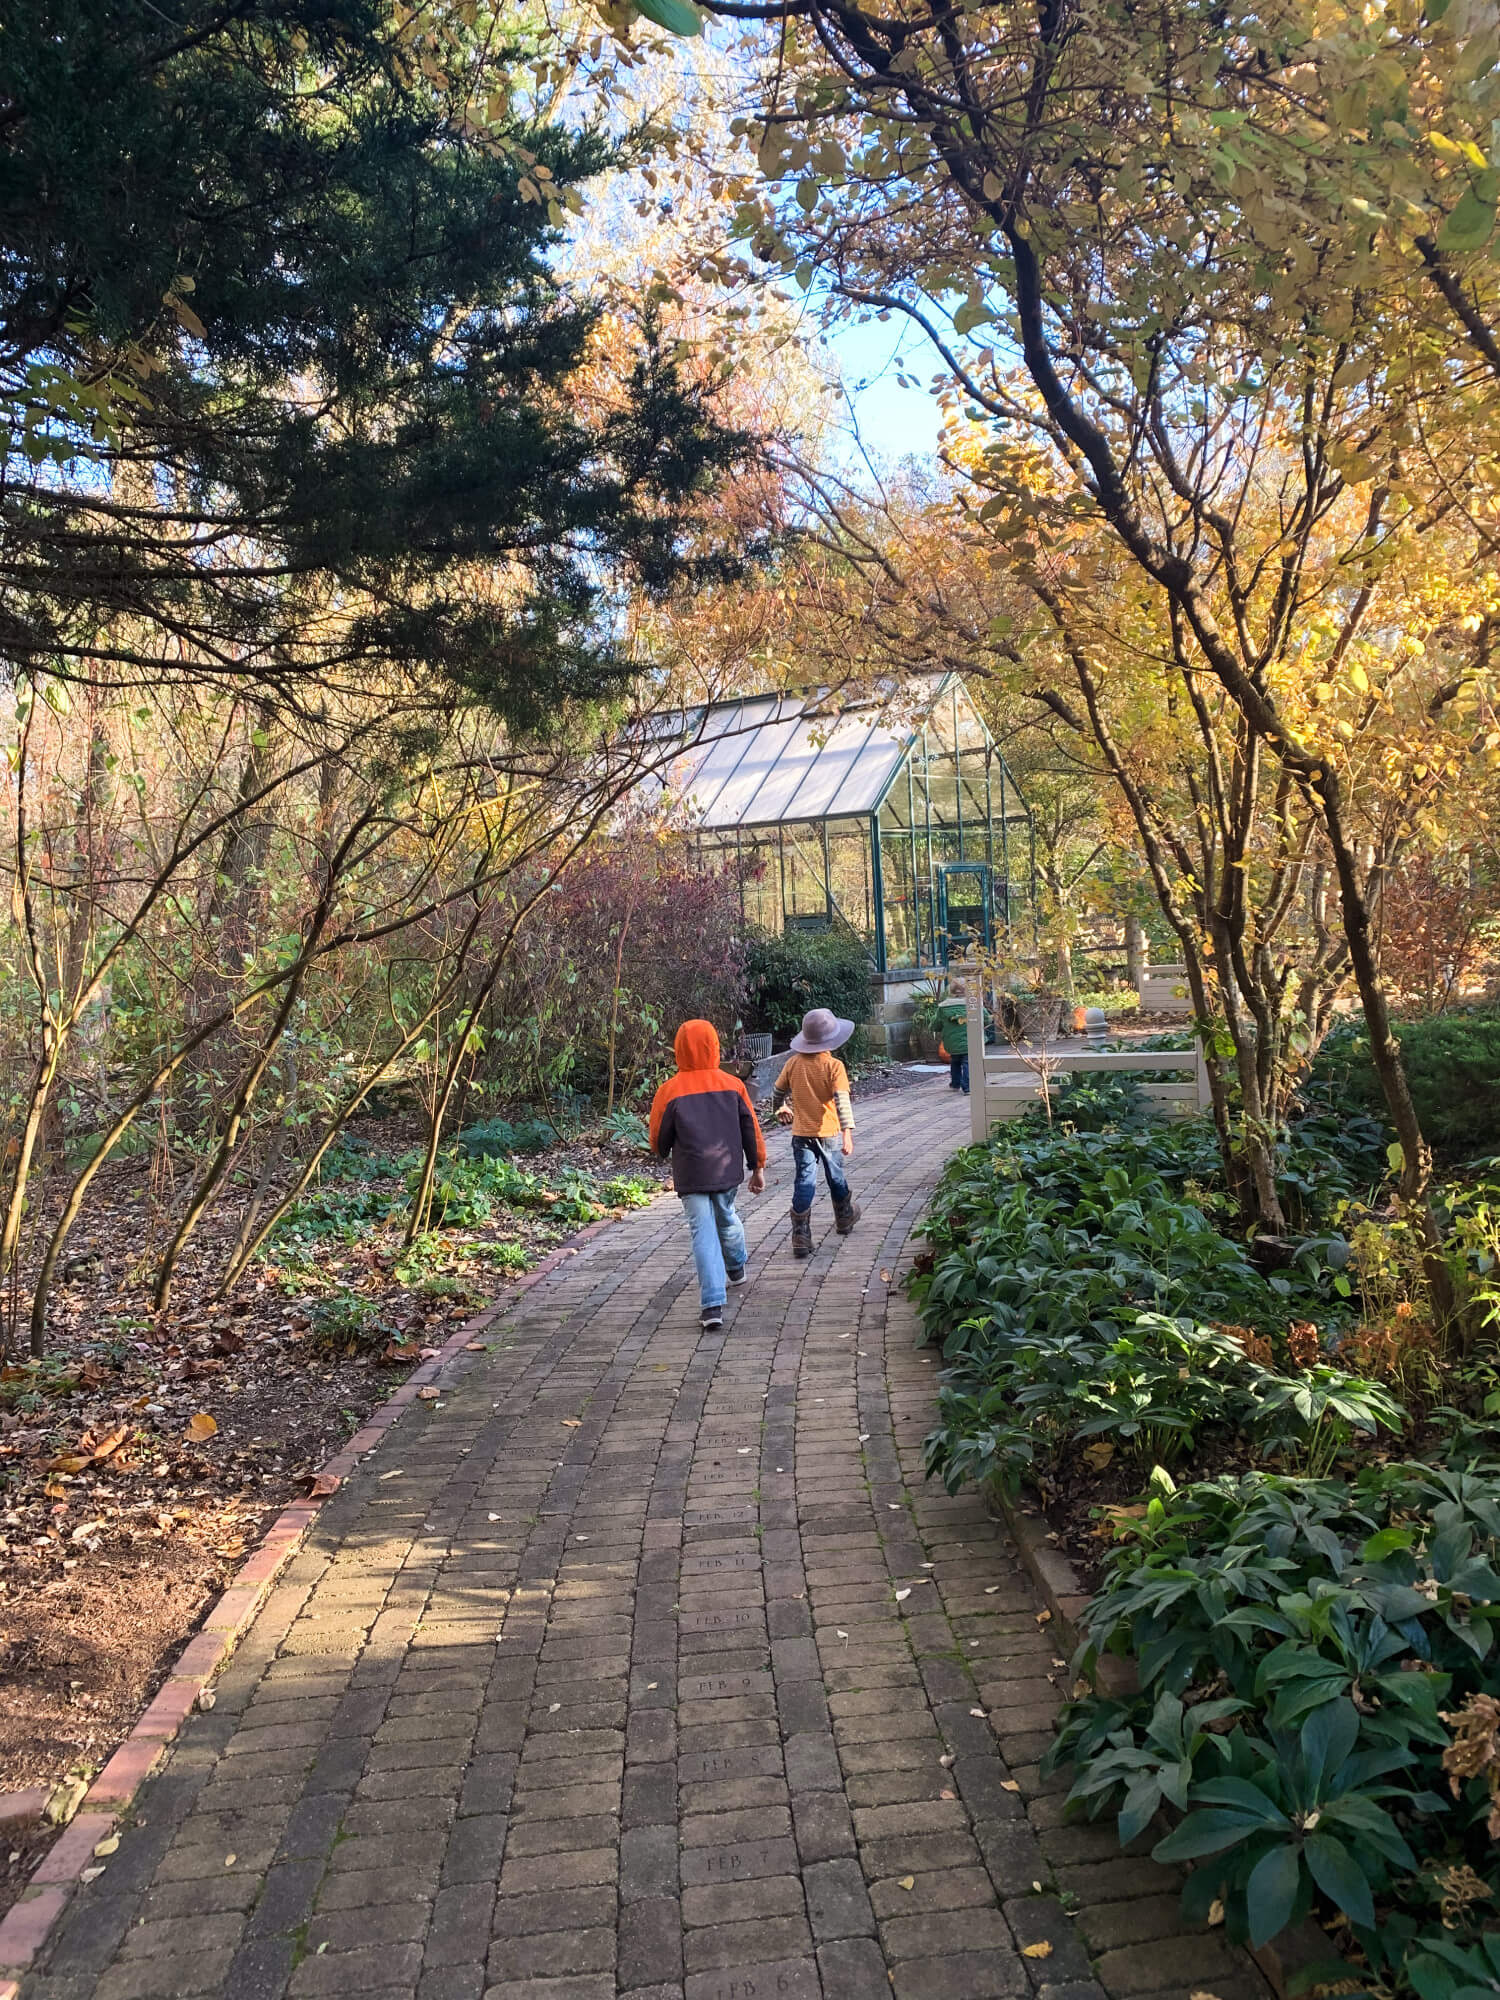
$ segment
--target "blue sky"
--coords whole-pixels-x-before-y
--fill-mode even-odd
[[[925,385],[933,373],[937,358],[917,329],[902,326],[894,319],[881,323],[872,319],[861,324],[846,320],[826,329],[823,336],[836,358],[855,412],[863,441],[872,454],[895,461],[910,455],[929,460],[935,451],[939,428],[938,404],[925,387],[913,390],[902,386],[897,379],[903,357],[907,376]]]

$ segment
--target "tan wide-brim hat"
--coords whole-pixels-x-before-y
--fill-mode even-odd
[[[791,1039],[791,1052],[807,1054],[830,1052],[843,1045],[851,1036],[854,1030],[854,1022],[835,1016],[829,1009],[814,1009],[805,1014],[800,1032]]]

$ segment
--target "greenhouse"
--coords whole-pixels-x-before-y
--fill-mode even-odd
[[[806,695],[768,694],[708,705],[678,718],[684,746],[657,781],[677,822],[703,862],[736,870],[746,921],[769,931],[846,927],[863,941],[878,974],[897,975],[939,967],[971,941],[990,947],[1032,925],[1034,860],[1030,814],[1004,759],[957,676],[911,683],[863,702],[833,702]]]

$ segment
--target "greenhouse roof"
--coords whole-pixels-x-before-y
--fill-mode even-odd
[[[815,695],[769,694],[710,704],[687,714],[684,749],[660,771],[656,784],[674,800],[674,814],[697,830],[718,831],[866,814],[875,810],[910,749],[913,733],[946,685],[909,682],[886,698],[838,708]]]

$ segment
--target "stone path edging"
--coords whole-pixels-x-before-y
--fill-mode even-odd
[[[1022,1507],[996,1482],[985,1488],[993,1512],[1006,1523],[1023,1563],[1056,1624],[1059,1634],[1073,1650],[1080,1644],[1082,1636],[1076,1621],[1089,1599],[1071,1562],[1048,1538],[1049,1534],[1044,1518]]]
[[[326,1494],[291,1502],[274,1519],[225,1590],[211,1602],[196,1633],[173,1664],[159,1690],[102,1770],[8,1912],[0,1920],[0,2000],[17,2000],[20,1981],[45,1946],[70,1897],[91,1865],[98,1844],[112,1836],[117,1823],[260,1611],[284,1566],[301,1548]],[[397,1421],[404,1410],[483,1332],[508,1311],[515,1299],[576,1253],[576,1245],[608,1228],[614,1218],[605,1218],[583,1228],[510,1285],[502,1298],[467,1320],[382,1403],[313,1477],[341,1482]],[[0,1795],[0,1806],[31,1800],[34,1792]],[[39,1809],[11,1816],[39,1819]]]

